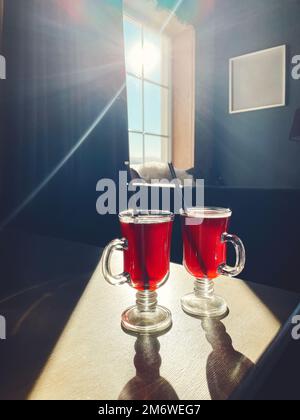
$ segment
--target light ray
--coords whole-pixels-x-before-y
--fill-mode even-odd
[[[180,7],[184,0],[178,0],[171,12],[162,26],[160,30],[160,33],[163,33],[169,24],[176,13],[179,7]]]
[[[52,171],[35,189],[32,193],[30,193],[24,201],[5,219],[1,222],[0,227],[0,231],[4,229],[40,192],[48,183],[60,170],[65,164],[85,141],[88,137],[102,120],[113,105],[114,103],[121,94],[125,88],[125,84],[124,82],[120,88],[114,96],[105,107],[97,118],[79,140],[72,148],[68,153],[58,164]]]
[[[107,113],[124,90],[126,86],[126,82],[124,82],[120,88],[114,96],[108,103],[97,118],[78,141],[67,154],[56,166],[50,173],[23,201],[16,209],[0,223],[0,232],[13,220],[17,217],[20,213],[40,192],[51,180],[60,170],[80,147],[86,140],[89,136],[102,120]],[[160,34],[164,32],[180,6],[184,0],[178,0],[178,1],[163,24],[160,30]]]

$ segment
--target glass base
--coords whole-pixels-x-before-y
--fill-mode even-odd
[[[146,333],[144,334],[158,333],[166,330],[170,328],[172,324],[172,319],[171,312],[167,308],[160,306],[156,306],[154,310],[148,311],[141,311],[137,306],[133,306],[124,311],[122,315],[122,327],[129,331],[137,333]]]
[[[226,303],[224,299],[214,294],[214,284],[212,280],[204,279],[196,279],[195,282],[194,292],[186,295],[182,297],[181,302],[182,309],[188,314],[202,318],[208,317],[211,318],[218,318],[223,316],[228,313],[228,308]]]
[[[181,300],[181,305],[183,310],[189,314],[200,317],[205,317],[216,318],[221,317],[226,314],[228,310],[227,305],[224,299],[218,296],[214,296],[213,298],[199,298],[194,295],[194,293],[191,293],[184,296]]]

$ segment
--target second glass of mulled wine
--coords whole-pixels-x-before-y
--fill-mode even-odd
[[[137,333],[155,333],[163,331],[169,328],[172,322],[171,313],[167,308],[157,305],[157,289],[163,285],[169,277],[171,240],[174,215],[166,211],[153,210],[140,211],[128,210],[119,215],[122,237],[113,241],[105,248],[102,258],[102,269],[104,277],[110,284],[119,285],[126,283],[137,290],[136,299],[136,305],[129,308],[122,314],[122,326],[127,330]],[[114,250],[124,251],[124,273],[117,275],[112,275],[111,257]]]
[[[183,242],[183,262],[186,269],[195,279],[194,286],[194,292],[184,296],[181,300],[181,304],[184,311],[192,315],[202,317],[222,317],[227,311],[227,305],[224,299],[214,294],[214,279],[221,275],[236,276],[243,270],[245,263],[245,250],[242,241],[236,236],[227,233],[229,225],[229,221],[232,214],[230,209],[206,207],[202,208],[195,208],[186,209],[181,211],[182,230]],[[236,252],[236,263],[234,267],[231,267],[226,264],[226,242],[232,243]]]

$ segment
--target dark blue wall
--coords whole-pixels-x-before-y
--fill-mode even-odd
[[[196,166],[203,171],[208,184],[216,184],[223,181],[226,186],[239,187],[272,188],[300,188],[300,143],[288,141],[295,110],[300,107],[300,81],[293,80],[291,76],[291,60],[293,56],[300,53],[300,0],[215,0],[211,13],[203,17],[197,28],[197,71]],[[228,110],[229,80],[229,58],[280,45],[287,44],[287,107],[230,115]]]
[[[118,179],[118,171],[124,167],[124,161],[128,159],[128,132],[126,94],[125,88],[105,114],[104,110],[125,82],[125,69],[123,39],[122,0],[86,0],[76,7],[69,2],[30,0],[7,0],[4,4],[3,36],[1,50],[7,61],[7,80],[1,81],[0,94],[0,227],[17,210],[22,209],[7,227],[13,225],[41,233],[103,245],[116,234],[113,230],[118,228],[114,218],[100,217],[96,211],[96,203],[99,193],[95,191],[98,180],[102,178]],[[80,147],[65,162],[65,158],[80,143]],[[89,130],[84,142],[79,142]]]

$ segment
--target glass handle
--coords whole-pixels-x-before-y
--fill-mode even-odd
[[[236,263],[234,267],[229,266],[225,264],[220,265],[218,270],[220,274],[231,276],[233,277],[238,275],[243,271],[245,264],[246,258],[245,249],[243,243],[240,238],[235,235],[224,233],[222,236],[222,241],[231,243],[234,246],[236,254]]]
[[[102,265],[102,272],[104,277],[106,281],[112,285],[117,286],[125,284],[130,282],[130,277],[129,273],[124,272],[120,274],[113,275],[111,267],[111,258],[114,251],[122,251],[126,250],[128,245],[126,239],[115,239],[107,245],[103,252],[101,261]]]

